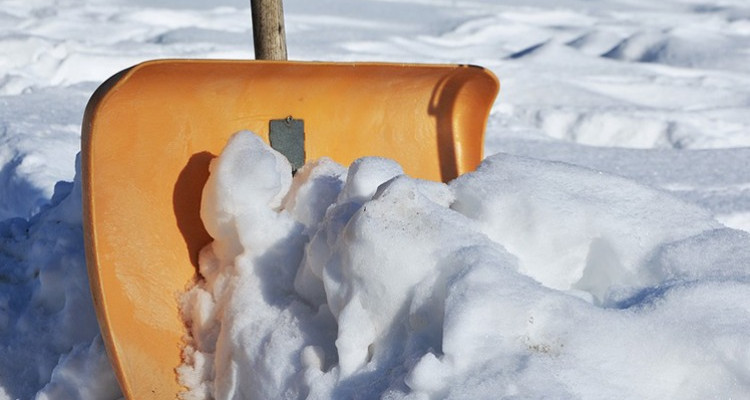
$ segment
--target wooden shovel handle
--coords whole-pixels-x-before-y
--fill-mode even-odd
[[[251,0],[253,30],[255,57],[258,60],[287,60],[287,55],[285,35],[283,13],[282,0]]]

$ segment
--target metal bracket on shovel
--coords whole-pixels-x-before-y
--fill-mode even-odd
[[[270,120],[269,125],[269,140],[272,148],[284,155],[289,161],[292,167],[293,174],[305,164],[304,133],[304,120],[292,118],[292,115],[284,119]]]

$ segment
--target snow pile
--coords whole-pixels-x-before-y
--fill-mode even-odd
[[[308,164],[292,179],[289,164],[254,135],[240,132],[231,139],[221,156],[212,162],[210,177],[203,194],[202,218],[215,241],[201,252],[201,282],[184,296],[183,314],[192,334],[179,377],[190,389],[183,399],[221,398],[499,398],[519,395],[528,398],[705,398],[720,393],[726,397],[742,397],[750,391],[750,297],[750,234],[722,227],[704,210],[629,180],[569,165],[501,154],[488,158],[479,169],[446,185],[407,178],[392,160],[360,158],[347,170],[325,158]]]
[[[81,209],[80,168],[73,182],[58,182],[51,204],[30,219],[14,218],[0,222],[0,399],[107,399],[118,398],[119,390],[100,337],[90,293],[84,256]]]

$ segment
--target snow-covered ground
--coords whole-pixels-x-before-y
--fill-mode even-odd
[[[542,0],[531,3],[518,0],[288,0],[284,2],[290,59],[306,60],[363,60],[480,64],[494,71],[503,84],[490,118],[486,142],[487,163],[478,173],[439,188],[401,178],[376,193],[360,192],[357,202],[371,201],[372,221],[360,215],[303,216],[305,196],[276,218],[302,218],[308,240],[321,232],[338,238],[337,223],[350,223],[352,233],[371,232],[370,242],[334,241],[312,253],[323,260],[359,257],[373,251],[391,255],[395,266],[423,253],[433,255],[407,287],[395,285],[361,265],[347,279],[325,280],[328,263],[302,266],[292,288],[305,303],[329,308],[317,321],[294,303],[268,318],[297,317],[308,340],[275,352],[302,352],[300,364],[268,367],[290,393],[348,396],[361,382],[385,376],[367,395],[455,397],[590,398],[750,398],[750,303],[750,253],[750,5],[744,0],[704,1],[680,0]],[[113,399],[119,396],[99,338],[87,284],[81,233],[80,182],[74,180],[82,114],[88,97],[103,79],[139,61],[156,58],[252,58],[249,7],[245,0],[4,0],[0,18],[0,398]],[[388,224],[400,221],[388,204],[410,193],[421,193],[409,208],[432,213],[404,227],[416,235],[426,226],[443,226],[428,236],[413,238],[412,254],[395,247],[405,242],[382,232]],[[346,201],[345,169],[318,166],[317,174],[340,174],[341,186],[313,191],[328,196],[334,210]],[[345,307],[355,299],[376,305],[391,298],[393,308],[377,313]],[[391,289],[384,298],[356,282],[373,281]],[[341,344],[314,330],[322,324],[337,327]],[[247,389],[269,394],[275,381],[268,380]],[[391,321],[404,319],[413,330],[394,330]],[[382,159],[360,168],[391,169]],[[361,338],[346,330],[354,326],[368,326]]]

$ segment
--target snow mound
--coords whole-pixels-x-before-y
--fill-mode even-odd
[[[638,32],[623,40],[609,51],[603,54],[604,57],[618,60],[655,63],[684,67],[717,68],[724,68],[736,66],[746,61],[746,57],[736,53],[737,39],[723,33],[697,29],[683,29],[677,28],[666,32],[656,31]]]
[[[750,323],[750,234],[722,227],[706,211],[629,180],[570,165],[501,154],[488,158],[478,170],[447,184],[409,179],[392,160],[361,158],[347,170],[325,158],[305,165],[291,181],[288,163],[253,134],[244,132],[235,134],[220,157],[212,162],[210,177],[203,194],[202,216],[215,241],[201,252],[201,281],[183,296],[182,312],[191,334],[178,375],[189,390],[181,395],[186,399],[221,398],[492,398],[508,396],[571,398],[675,398],[698,399],[717,393],[740,396],[748,391]]]
[[[628,180],[569,165],[514,156],[499,154],[485,161],[476,173],[464,175],[453,183],[457,198],[452,208],[478,221],[482,231],[519,258],[522,271],[545,285],[559,290],[582,289],[601,300],[613,284],[634,288],[653,285],[668,278],[647,263],[653,252],[662,245],[722,227],[708,212],[696,206]]]
[[[0,221],[0,376],[2,380],[0,399],[21,398],[52,399],[73,398],[116,398],[120,392],[102,343],[89,289],[84,253],[81,213],[80,166],[73,182],[58,182],[51,203],[30,219],[16,218]]]

